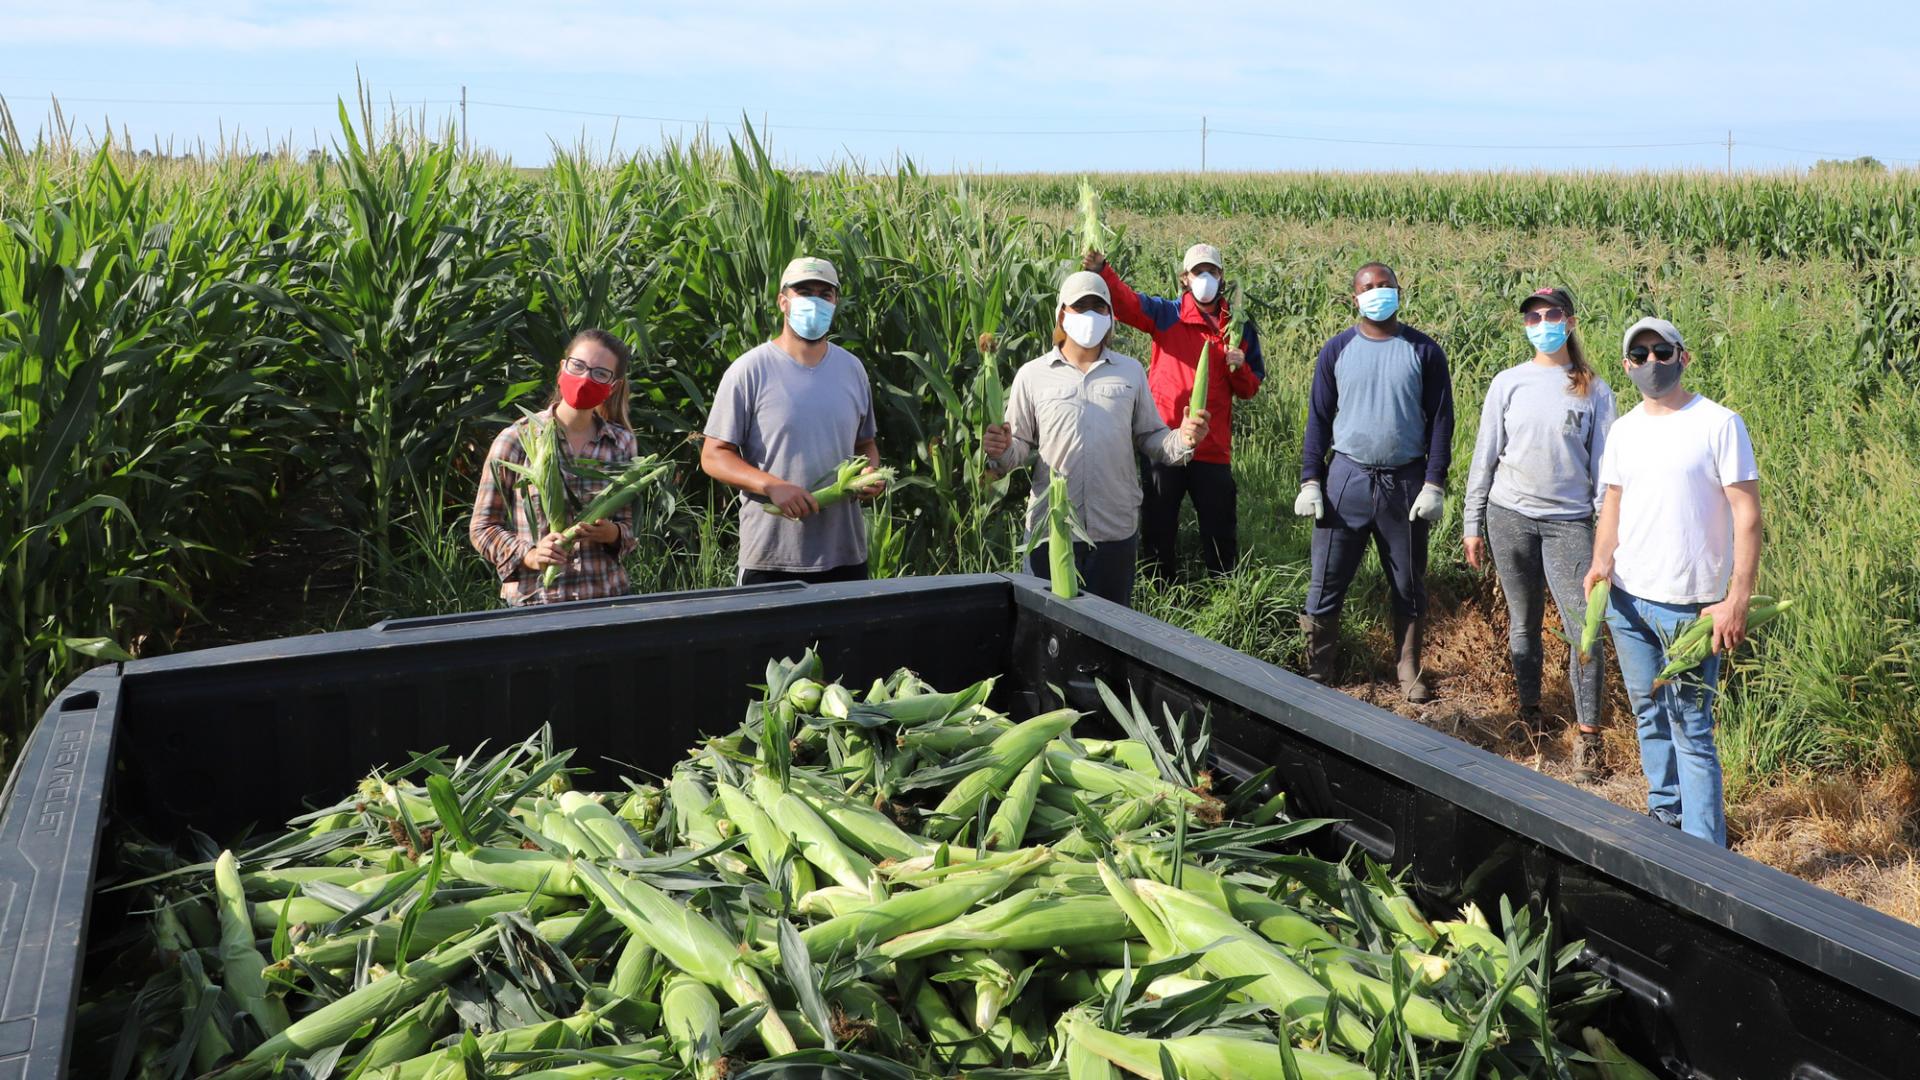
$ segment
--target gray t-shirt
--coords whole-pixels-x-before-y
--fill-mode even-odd
[[[1464,536],[1482,536],[1487,502],[1535,519],[1578,520],[1596,515],[1602,491],[1597,478],[1608,432],[1616,417],[1613,391],[1596,374],[1583,397],[1572,392],[1566,369],[1528,361],[1499,372],[1490,383],[1482,410],[1464,508]]]
[[[809,368],[770,341],[753,348],[734,361],[721,378],[704,434],[737,446],[746,462],[786,481],[812,489],[831,478],[838,465],[855,454],[854,446],[876,436],[870,379],[859,359],[832,343],[820,363]],[[739,512],[740,566],[743,570],[822,571],[867,561],[866,527],[857,501],[850,498],[799,521],[764,511],[765,498],[742,493]]]
[[[1135,454],[1165,465],[1188,461],[1192,452],[1177,431],[1168,429],[1153,402],[1139,361],[1109,350],[1084,374],[1056,349],[1020,367],[1009,391],[1005,414],[1013,444],[995,465],[1004,474],[1035,458],[1027,523],[1029,538],[1045,525],[1052,473],[1064,472],[1075,517],[1093,542],[1124,540],[1136,534],[1142,497]]]
[[[1427,417],[1424,399],[1425,376],[1423,361],[1412,342],[1402,334],[1380,341],[1355,332],[1339,353],[1334,370],[1340,403],[1332,424],[1334,450],[1366,466],[1398,466],[1427,455]]]

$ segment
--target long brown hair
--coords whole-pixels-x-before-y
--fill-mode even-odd
[[[1569,328],[1566,346],[1570,362],[1568,375],[1569,381],[1569,388],[1575,396],[1588,397],[1595,374],[1594,370],[1587,360],[1576,330]],[[624,408],[624,386],[621,391]]]
[[[632,350],[627,343],[607,331],[596,327],[580,330],[570,341],[565,352],[570,354],[575,346],[584,341],[592,342],[611,353],[616,361],[616,379],[609,397],[593,411],[604,420],[631,430],[629,415],[630,390],[627,377],[632,360]],[[556,384],[547,406],[549,410],[563,400]]]

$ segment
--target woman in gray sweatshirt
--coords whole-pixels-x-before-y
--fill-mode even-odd
[[[1587,606],[1580,582],[1591,557],[1594,519],[1602,493],[1597,477],[1607,431],[1616,417],[1613,392],[1588,363],[1575,332],[1574,302],[1567,291],[1556,286],[1529,294],[1520,304],[1523,327],[1536,352],[1532,358],[1495,375],[1484,402],[1465,502],[1465,556],[1470,567],[1480,571],[1490,559],[1499,575],[1510,613],[1509,644],[1522,716],[1535,731],[1542,731],[1539,706],[1542,665],[1541,631],[1546,595],[1550,590],[1569,638],[1578,641]],[[1590,781],[1598,774],[1603,665],[1597,657],[1587,664],[1570,648],[1569,675],[1579,732],[1575,750],[1575,780]]]

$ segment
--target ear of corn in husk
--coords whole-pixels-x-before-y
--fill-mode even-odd
[[[837,468],[833,479],[811,492],[816,503],[823,509],[841,502],[848,498],[861,496],[880,490],[895,478],[897,472],[891,467],[874,467],[866,457],[855,457],[841,463]],[[784,511],[772,502],[761,502],[762,509],[771,514],[784,516]]]
[[[1603,579],[1596,582],[1586,598],[1586,609],[1582,635],[1579,644],[1579,650],[1583,662],[1591,662],[1602,629],[1605,624],[1610,598],[1611,586],[1609,580]]]
[[[1713,617],[1709,614],[1701,614],[1683,626],[1666,648],[1667,663],[1652,685],[1656,691],[1702,665],[1713,652]],[[1750,632],[1768,623],[1791,608],[1794,602],[1756,594],[1749,602],[1747,628]]]
[[[1194,416],[1206,409],[1209,391],[1211,341],[1205,341],[1196,365],[1194,383],[1191,393],[1188,411],[1188,416]]]

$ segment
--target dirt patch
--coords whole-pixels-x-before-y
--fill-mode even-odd
[[[1567,646],[1555,636],[1547,636],[1542,699],[1546,731],[1537,735],[1520,720],[1506,648],[1506,612],[1490,584],[1454,602],[1436,604],[1426,646],[1427,675],[1437,699],[1422,707],[1402,699],[1388,662],[1390,645],[1383,633],[1357,644],[1375,661],[1342,689],[1349,694],[1584,789],[1630,810],[1645,811],[1647,787],[1639,766],[1638,746],[1623,692],[1610,672],[1603,741],[1606,772],[1595,784],[1577,784],[1571,779],[1574,730],[1572,706],[1564,676]],[[1727,805],[1729,839],[1734,851],[1905,921],[1920,923],[1920,773],[1905,767],[1881,774],[1786,778]]]

